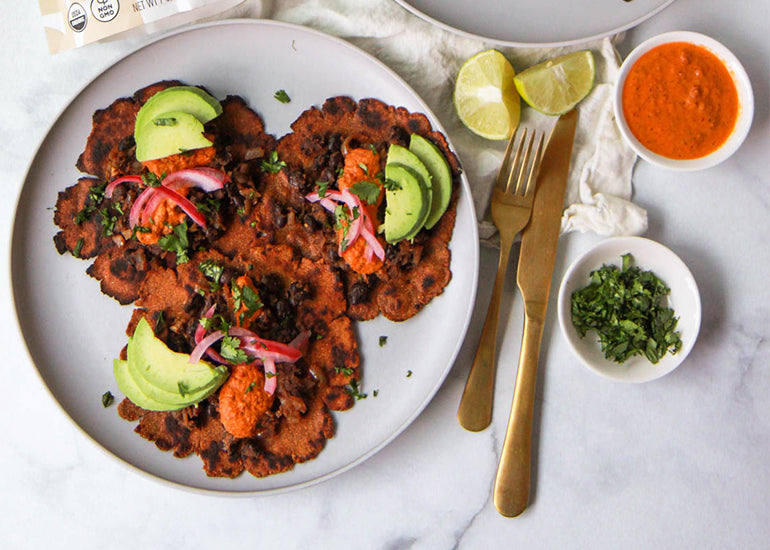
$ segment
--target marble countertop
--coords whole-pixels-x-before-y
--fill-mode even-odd
[[[74,94],[121,55],[136,47],[142,39],[105,43],[71,54],[50,57],[39,29],[39,12],[35,2],[14,2],[5,7],[2,20],[0,164],[3,179],[0,200],[0,294],[2,379],[8,381],[0,410],[3,443],[0,447],[0,547],[11,549],[68,548],[196,548],[245,546],[293,548],[766,548],[770,535],[767,504],[770,500],[770,284],[770,248],[767,244],[770,210],[768,95],[770,88],[769,3],[716,0],[681,0],[630,32],[618,47],[624,54],[648,36],[671,30],[691,30],[710,35],[727,45],[745,65],[754,86],[756,109],[751,134],[736,155],[720,166],[700,173],[671,173],[640,161],[634,172],[635,201],[649,211],[649,237],[671,247],[691,269],[702,293],[703,319],[699,340],[685,363],[670,375],[643,385],[625,385],[601,378],[577,363],[556,324],[554,291],[544,336],[535,413],[534,492],[529,509],[519,518],[507,519],[497,514],[490,495],[506,425],[522,328],[521,302],[511,279],[506,290],[493,426],[481,433],[467,433],[456,423],[456,410],[485,315],[497,261],[496,251],[482,246],[477,303],[466,341],[442,388],[415,422],[380,452],[344,474],[309,488],[269,497],[236,498],[202,495],[172,488],[127,470],[81,433],[60,411],[39,380],[16,327],[7,263],[15,205],[28,165],[49,127]],[[560,278],[570,261],[601,238],[572,233],[561,240],[554,278]]]

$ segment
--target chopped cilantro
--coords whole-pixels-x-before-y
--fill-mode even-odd
[[[335,371],[342,374],[346,376],[350,376],[352,375],[354,371],[352,368],[346,367],[335,366]]]
[[[372,393],[373,397],[377,398],[379,391],[379,389],[374,389]]]
[[[387,343],[388,338],[389,337],[384,335],[379,337],[379,346],[382,347]]]
[[[74,256],[79,258],[84,244],[84,239],[80,238],[77,242],[73,249],[72,253],[73,255]]]
[[[184,397],[189,393],[189,389],[184,382],[180,380],[180,381],[177,382],[178,393],[183,397]]]
[[[290,102],[291,100],[286,91],[282,89],[280,90],[279,90],[274,94],[274,98],[280,102],[285,104]]]
[[[397,182],[391,179],[387,178],[385,178],[383,184],[386,190],[391,191],[401,190],[401,185]]]
[[[252,381],[246,389],[244,393],[247,394],[251,392],[255,386],[256,385],[256,381]]]
[[[357,400],[365,399],[367,396],[367,394],[361,392],[358,385],[358,380],[352,379],[349,384],[345,387],[345,391],[352,396]]]
[[[142,174],[141,177],[142,181],[146,186],[151,187],[160,187],[162,180],[165,176],[165,172],[159,177],[155,174],[149,171]]]
[[[268,159],[262,161],[261,170],[264,172],[277,173],[281,171],[287,165],[284,161],[279,159],[277,151],[273,150],[269,155]]]
[[[234,364],[241,364],[248,361],[248,355],[240,348],[241,342],[237,337],[225,336],[222,340],[220,350],[220,354],[227,360]]]
[[[358,167],[363,171],[365,175],[369,175],[369,171],[368,166],[364,163],[358,163]]]
[[[621,268],[606,264],[591,273],[591,281],[587,286],[573,293],[571,301],[571,316],[573,324],[582,339],[590,329],[597,332],[604,357],[620,364],[634,355],[644,355],[652,364],[656,363],[668,352],[674,354],[681,348],[682,343],[679,332],[675,330],[678,320],[671,308],[665,306],[665,300],[671,289],[653,273],[632,265],[632,254],[623,254]]]
[[[89,190],[87,194],[84,206],[75,216],[74,220],[77,225],[81,225],[86,220],[96,211],[103,200],[106,187],[106,182],[101,184],[92,186]]]
[[[110,391],[106,391],[101,397],[101,401],[102,405],[106,408],[113,404],[114,400],[114,396],[113,395]]]
[[[162,249],[176,253],[176,260],[177,264],[186,263],[189,259],[189,242],[187,236],[187,225],[185,221],[173,227],[172,233],[166,234],[159,238],[158,243]]]
[[[318,194],[320,198],[324,198],[328,189],[330,182],[322,181],[318,181],[317,180],[316,185],[318,188]]]
[[[411,377],[413,373],[412,372],[411,370],[408,370],[406,376],[407,378]]]
[[[213,292],[221,288],[220,280],[225,268],[210,258],[199,263],[198,269],[209,281],[212,293]]]
[[[350,192],[356,195],[364,202],[368,204],[374,204],[376,203],[380,193],[380,187],[374,182],[362,180],[362,181],[357,182],[349,188]]]
[[[232,284],[231,292],[234,302],[234,309],[236,313],[244,307],[244,310],[239,317],[241,322],[250,317],[264,306],[258,293],[254,289],[247,285],[240,286],[236,284]]]
[[[153,119],[153,124],[157,126],[175,126],[177,123],[177,119],[174,117],[160,117]]]

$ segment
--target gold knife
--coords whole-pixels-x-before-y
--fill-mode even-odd
[[[517,273],[517,283],[524,302],[525,316],[521,350],[511,412],[494,487],[494,502],[499,512],[506,517],[518,516],[528,506],[530,490],[531,442],[533,412],[539,353],[560,229],[566,186],[578,113],[574,109],[559,118],[551,134],[542,160],[530,222],[522,233]]]

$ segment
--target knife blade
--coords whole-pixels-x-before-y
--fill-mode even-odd
[[[524,302],[525,316],[521,350],[512,406],[494,488],[494,501],[499,513],[508,517],[518,516],[528,506],[530,490],[531,446],[532,422],[540,345],[547,308],[564,204],[564,200],[577,120],[577,111],[573,109],[559,118],[551,134],[542,160],[530,222],[522,233],[517,273],[517,283]]]

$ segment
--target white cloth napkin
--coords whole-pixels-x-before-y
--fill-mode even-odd
[[[456,114],[452,102],[454,79],[463,62],[476,53],[495,46],[502,51],[518,71],[549,58],[573,51],[591,49],[594,54],[597,70],[594,89],[579,107],[579,118],[562,222],[562,231],[590,231],[605,236],[641,234],[647,230],[647,211],[632,202],[632,171],[637,156],[623,141],[614,121],[612,99],[620,61],[611,38],[563,48],[507,48],[464,37],[441,29],[418,18],[391,0],[250,0],[239,8],[241,16],[264,17],[312,27],[347,40],[370,53],[392,68],[414,88],[441,121],[457,151],[470,184],[479,224],[480,237],[484,240],[494,239],[496,231],[489,217],[488,206],[495,177],[502,160],[505,143],[486,140],[475,135],[463,126]],[[556,120],[523,105],[521,124],[549,131]]]

